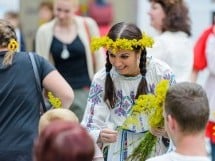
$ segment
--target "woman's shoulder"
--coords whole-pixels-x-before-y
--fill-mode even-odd
[[[93,18],[85,16],[77,16],[79,15],[75,16],[75,20],[79,23],[81,22],[81,25],[83,21],[84,22],[85,20],[86,24],[88,24],[90,26],[94,27],[98,26],[96,22]]]
[[[41,25],[38,29],[38,32],[50,30],[50,28],[54,27],[54,25],[56,21],[56,19],[54,19],[50,21]]]
[[[106,76],[106,71],[104,66],[103,68],[102,68],[95,74],[93,79],[96,80],[105,80]]]
[[[79,15],[75,16],[75,20],[79,22],[80,21],[86,21],[87,24],[96,24],[96,22],[93,18],[86,16],[77,16]]]
[[[184,40],[182,41],[189,41],[191,42],[192,40],[185,32],[181,31],[174,32],[168,31],[166,31],[162,33],[157,39],[161,41],[167,42],[167,43],[180,41]]]
[[[162,75],[167,72],[172,73],[172,69],[171,68],[168,64],[161,60],[156,58],[150,57],[148,57],[147,60],[147,70],[149,71],[153,71],[157,73],[158,74],[162,74]]]

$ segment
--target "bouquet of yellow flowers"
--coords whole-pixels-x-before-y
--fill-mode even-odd
[[[169,81],[167,80],[162,80],[156,85],[154,94],[150,94],[140,95],[133,106],[131,110],[131,114],[130,115],[125,121],[122,127],[126,129],[130,124],[137,125],[138,125],[138,120],[136,116],[137,116],[142,113],[142,114],[146,114],[148,118],[148,123],[150,127],[155,128],[163,127],[164,125],[164,119],[162,114],[163,112],[163,104],[165,100],[166,93],[168,89],[169,85]],[[135,148],[133,152],[128,158],[128,160],[134,160],[145,161],[147,158],[151,153],[153,149],[156,144],[157,138],[148,131],[144,136],[139,145]]]

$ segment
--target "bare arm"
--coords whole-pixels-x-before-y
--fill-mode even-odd
[[[198,71],[194,69],[193,70],[191,74],[191,82],[196,82],[197,80],[198,75]]]
[[[73,102],[74,98],[74,94],[72,88],[70,86],[60,74],[57,70],[55,70],[51,72],[43,79],[43,86],[46,90],[51,92],[57,97],[61,99],[62,103],[62,107],[65,108],[69,108]]]

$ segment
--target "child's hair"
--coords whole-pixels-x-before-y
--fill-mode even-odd
[[[92,161],[93,159],[94,153],[95,151],[94,146],[94,142],[92,138],[84,127],[82,127],[79,123],[75,122],[68,121],[62,120],[58,120],[52,122],[44,129],[36,140],[34,146],[34,159],[37,161]]]
[[[118,38],[124,38],[130,40],[134,39],[138,40],[142,39],[142,33],[140,29],[135,25],[130,23],[121,22],[114,25],[110,30],[107,36],[114,41]],[[108,102],[111,108],[114,108],[114,106],[116,99],[115,88],[112,80],[110,75],[110,71],[112,67],[112,65],[109,60],[108,50],[106,53],[107,56],[106,61],[106,72],[107,74],[105,82],[105,91],[104,100]],[[139,66],[141,75],[142,73],[142,78],[138,87],[136,95],[136,97],[137,99],[140,94],[148,94],[147,83],[145,76],[147,71],[146,70],[146,49],[141,50],[141,47],[139,46],[136,47],[134,47],[134,51],[137,53],[141,51],[140,63]]]
[[[64,120],[74,122],[79,122],[78,118],[77,117],[71,110],[63,108],[59,108],[61,109],[52,109],[44,113],[41,117],[39,121],[39,135],[43,129],[52,122],[56,120]]]
[[[205,92],[203,88],[199,85],[195,83],[182,82],[184,83],[179,83],[174,85],[170,87],[167,93],[165,103],[165,110],[166,116],[171,115],[178,123],[183,133],[196,133],[204,131],[209,115],[209,105],[207,97]]]

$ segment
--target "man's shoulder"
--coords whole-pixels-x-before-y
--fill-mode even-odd
[[[147,160],[145,161],[170,161],[174,160],[181,161],[187,160],[188,161],[210,161],[210,158],[205,156],[193,156],[185,155],[174,152],[170,152],[159,156],[153,157],[155,158],[150,158]]]
[[[169,153],[165,154],[155,157],[147,159],[146,161],[171,161],[169,155]]]

